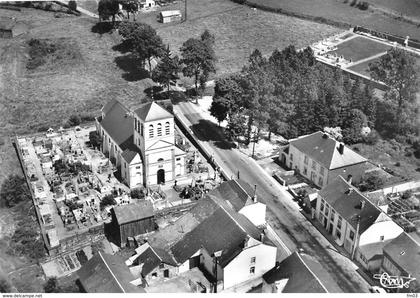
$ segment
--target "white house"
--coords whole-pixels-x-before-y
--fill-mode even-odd
[[[343,246],[352,258],[356,258],[367,270],[374,271],[379,269],[382,258],[382,249],[388,242],[401,234],[404,230],[394,222],[381,210],[375,206],[362,194],[342,177],[339,176],[318,193],[316,208],[316,217],[326,230],[334,237],[336,244]]]
[[[302,136],[290,141],[289,145],[280,155],[281,162],[291,169],[310,180],[316,185],[322,188],[335,179],[339,174],[347,179],[351,177],[354,182],[358,182],[366,169],[365,166],[367,159],[358,154],[343,144],[332,138],[329,134],[319,131],[312,134]]]
[[[163,108],[154,102],[144,104],[139,108],[133,111],[129,110],[116,100],[111,100],[102,109],[102,116],[96,119],[97,130],[102,138],[102,150],[116,166],[119,170],[122,178],[131,189],[142,185],[147,186],[159,184],[175,180],[177,177],[185,174],[185,152],[175,145],[175,135],[174,120],[173,116]]]
[[[139,3],[139,9],[147,9],[154,8],[156,6],[156,2],[153,0],[140,0]]]
[[[132,263],[141,264],[147,273],[146,280],[149,280],[151,275],[155,278],[165,277],[170,278],[197,267],[204,272],[206,276],[210,276],[213,283],[213,291],[218,291],[229,288],[247,281],[259,278],[266,272],[274,267],[276,260],[277,248],[265,239],[264,234],[251,223],[244,215],[237,213],[227,201],[214,196],[210,195],[200,201],[191,211],[180,218],[172,225],[168,226],[149,237],[147,245],[150,245],[150,249],[142,248],[144,256],[139,256],[138,260]],[[154,253],[155,257],[149,257]]]

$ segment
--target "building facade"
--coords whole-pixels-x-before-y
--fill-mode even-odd
[[[354,182],[359,182],[365,170],[366,159],[336,140],[326,133],[321,132],[317,132],[312,134],[300,137],[291,141],[288,147],[280,154],[280,160],[288,167],[311,181],[317,186],[321,188],[325,186],[330,182],[340,175],[347,179],[351,177]]]
[[[173,115],[154,102],[148,103],[133,111],[129,110],[116,100],[112,100],[103,107],[101,117],[97,119],[97,130],[102,139],[102,150],[110,159],[120,172],[122,180],[131,188],[163,184],[175,180],[177,177],[185,175],[185,152],[175,145],[175,131]]]

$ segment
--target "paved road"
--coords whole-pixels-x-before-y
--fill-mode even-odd
[[[320,232],[300,213],[298,206],[284,188],[279,185],[252,159],[235,149],[232,149],[229,143],[225,141],[223,135],[217,125],[209,120],[209,115],[200,111],[194,103],[184,102],[174,106],[175,112],[182,113],[190,123],[190,127],[203,146],[214,155],[215,160],[234,178],[239,170],[240,178],[252,185],[257,185],[257,198],[267,205],[267,220],[290,250],[294,251],[301,249],[318,260],[328,272],[329,276],[325,277],[323,281],[329,292],[343,293],[368,292],[369,284],[355,271],[357,267],[348,259],[328,248],[333,248]]]

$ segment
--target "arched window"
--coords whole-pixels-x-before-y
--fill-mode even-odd
[[[144,132],[144,126],[141,122],[140,124],[140,135],[143,136]]]
[[[160,123],[158,123],[157,128],[157,136],[162,136],[162,124]]]
[[[149,138],[153,138],[154,136],[154,129],[153,125],[149,125]]]
[[[159,162],[163,162],[165,160],[163,158],[159,158],[158,161]]]
[[[171,123],[167,122],[165,124],[165,134],[168,135],[170,134],[170,124]]]

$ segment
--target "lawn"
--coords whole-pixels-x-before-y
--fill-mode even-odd
[[[93,0],[77,0],[77,6],[85,9],[93,13],[97,14],[98,10],[97,12],[98,5],[97,1]]]
[[[369,3],[374,4],[372,5],[384,7],[398,13],[412,17],[420,18],[420,2],[417,0],[369,0]]]
[[[354,62],[363,59],[367,58],[380,53],[385,52],[391,47],[384,44],[361,36],[349,40],[342,43],[337,46],[338,50],[334,51],[338,56],[342,56],[346,59],[350,59]]]
[[[227,0],[216,0],[212,1],[202,0],[188,0],[188,18],[187,22],[175,24],[161,24],[156,21],[158,11],[145,13],[141,13],[136,17],[139,21],[148,23],[155,27],[165,42],[170,45],[171,50],[177,52],[184,41],[191,37],[198,37],[205,29],[209,29],[216,37],[217,73],[221,75],[240,70],[246,61],[251,52],[256,48],[260,49],[263,54],[269,54],[276,48],[281,49],[293,43],[298,48],[304,47],[322,39],[340,32],[341,30],[331,26],[294,18],[279,14],[266,12],[258,10],[254,11],[247,6],[240,5]],[[183,7],[184,3],[180,2],[174,5],[166,6],[164,10],[180,9],[184,11]]]
[[[417,26],[400,21],[385,15],[381,12],[363,11],[355,7],[350,6],[351,0],[267,0],[247,0],[248,3],[253,3],[267,6],[275,8],[280,8],[289,12],[308,15],[316,17],[322,17],[330,20],[342,22],[349,24],[367,27],[380,32],[386,32],[404,37],[408,35],[413,38],[420,40],[420,31]],[[402,2],[408,5],[401,4],[401,7],[407,7],[406,10],[409,11],[413,7],[413,3],[417,1],[416,8],[419,5],[417,0],[377,0],[378,4],[380,2],[398,3]],[[414,13],[419,16],[418,7]]]
[[[377,61],[381,58],[374,58],[376,59],[369,60],[353,66],[349,67],[349,69],[367,76],[370,76],[369,69],[369,64]]]

